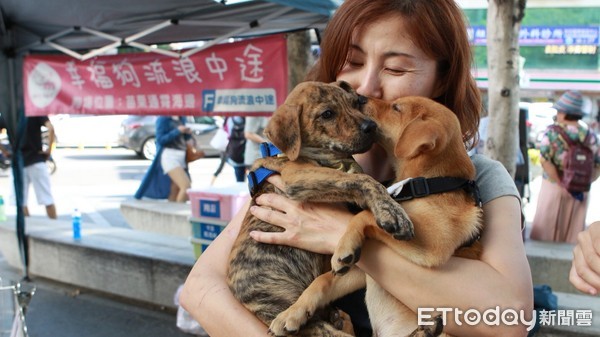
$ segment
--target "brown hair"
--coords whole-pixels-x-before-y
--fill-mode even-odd
[[[393,15],[401,15],[405,21],[405,26],[414,43],[425,53],[437,62],[438,77],[442,87],[442,95],[433,99],[453,110],[460,122],[465,141],[470,146],[476,143],[478,136],[478,127],[482,105],[480,94],[470,70],[472,56],[463,13],[453,0],[346,0],[337,10],[324,32],[321,47],[321,55],[315,66],[307,75],[307,79],[328,82],[334,81],[346,62],[354,32],[379,19]]]

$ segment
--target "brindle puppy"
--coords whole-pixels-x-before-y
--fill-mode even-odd
[[[398,238],[410,239],[413,233],[412,225],[399,205],[389,197],[385,188],[367,175],[359,173],[360,168],[351,155],[367,151],[374,143],[377,125],[361,111],[367,99],[356,94],[349,84],[342,82],[331,84],[305,82],[297,86],[290,94],[283,105],[277,109],[267,126],[264,134],[286,155],[260,159],[254,165],[253,170],[261,166],[279,172],[286,185],[286,191],[280,191],[267,182],[259,186],[252,200],[264,193],[283,193],[295,200],[325,202],[348,202],[373,211],[381,226]],[[281,312],[293,304],[314,279],[330,269],[330,257],[286,246],[257,243],[248,234],[255,230],[271,232],[282,231],[280,227],[262,221],[247,213],[231,253],[228,280],[232,292],[247,308],[268,325]],[[304,327],[298,331],[289,331],[300,336],[352,336],[341,330],[343,322],[337,310],[326,308],[315,312]]]
[[[474,259],[480,258],[481,246],[477,238],[482,228],[482,211],[475,200],[476,188],[472,182],[475,178],[475,169],[464,147],[459,121],[453,112],[440,104],[422,97],[404,97],[390,104],[380,100],[370,99],[367,108],[378,123],[378,142],[394,160],[395,184],[410,178],[422,177],[427,178],[452,177],[452,181],[467,182],[456,189],[400,202],[414,224],[415,236],[412,240],[400,241],[381,230],[374,220],[378,217],[367,210],[356,215],[351,221],[332,258],[332,267],[335,273],[324,274],[315,280],[294,305],[280,315],[272,322],[271,329],[277,335],[285,335],[286,331],[294,331],[306,321],[306,317],[325,304],[366,285],[366,301],[375,337],[415,336],[436,336],[442,333],[442,321],[438,316],[429,325],[417,327],[417,314],[391,295],[371,278],[353,265],[358,261],[361,248],[366,238],[380,241],[408,260],[425,267],[433,267],[441,265],[453,255]]]

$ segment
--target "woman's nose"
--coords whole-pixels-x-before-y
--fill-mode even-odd
[[[382,98],[382,92],[381,83],[377,72],[369,71],[365,72],[365,76],[362,77],[360,84],[356,90],[358,94],[363,95],[369,97]]]

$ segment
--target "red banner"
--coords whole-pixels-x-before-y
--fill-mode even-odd
[[[226,115],[230,114],[263,115],[272,113],[278,105],[282,104],[287,94],[288,73],[286,40],[283,34],[231,43],[216,45],[185,58],[175,58],[154,53],[136,53],[101,56],[85,61],[78,61],[68,56],[56,55],[33,55],[25,57],[24,68],[24,94],[26,115],[31,116],[65,113],[72,114],[128,114],[151,115]]]

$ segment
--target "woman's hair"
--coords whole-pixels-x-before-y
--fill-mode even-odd
[[[308,74],[307,79],[328,82],[334,81],[346,62],[349,52],[353,34],[376,20],[393,15],[401,15],[405,21],[405,26],[414,43],[426,54],[437,62],[438,79],[442,87],[442,95],[433,99],[453,110],[460,122],[465,142],[470,146],[477,143],[480,112],[482,106],[480,94],[475,81],[470,72],[472,56],[463,13],[453,0],[345,0],[333,16],[324,32],[321,44],[321,54],[315,66]]]
[[[577,121],[582,119],[583,117],[582,115],[578,114],[570,114],[566,113],[564,118],[565,120],[572,121]]]

